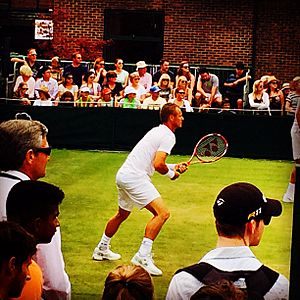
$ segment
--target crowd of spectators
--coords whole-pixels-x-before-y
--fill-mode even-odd
[[[238,62],[230,75],[221,81],[217,75],[212,73],[206,68],[201,68],[192,73],[188,60],[184,60],[180,63],[175,73],[170,70],[170,62],[164,58],[160,62],[160,67],[156,72],[148,70],[149,65],[144,61],[137,61],[134,72],[129,73],[124,65],[123,59],[116,58],[112,67],[108,68],[103,58],[98,56],[93,63],[86,64],[82,62],[82,56],[80,52],[72,53],[72,62],[63,67],[58,56],[53,57],[48,65],[41,66],[37,60],[37,53],[35,49],[31,48],[24,59],[16,58],[10,60],[16,64],[16,71],[17,75],[14,87],[14,98],[19,100],[19,104],[28,105],[71,106],[72,101],[74,107],[116,107],[142,109],[150,109],[159,108],[163,102],[161,98],[168,102],[177,103],[185,112],[220,112],[224,107],[236,113],[242,113],[249,111],[254,114],[277,115],[293,115],[295,110],[295,104],[291,95],[288,82],[283,83],[272,74],[265,75],[260,78],[252,78],[249,71],[242,62]],[[40,96],[41,89],[50,96],[46,99]],[[68,93],[72,93],[71,101]]]

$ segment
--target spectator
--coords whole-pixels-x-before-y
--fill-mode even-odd
[[[37,61],[37,54],[36,49],[32,48],[30,48],[27,52],[27,57],[23,59],[16,58],[12,58],[11,61],[17,63],[16,67],[17,73],[17,75],[20,75],[20,70],[21,66],[26,65],[31,69],[33,73],[32,74],[33,78],[36,79],[40,76],[39,71],[41,67],[41,66]]]
[[[175,91],[175,90],[176,89],[183,89],[185,92],[184,99],[189,101],[190,105],[192,102],[192,97],[193,99],[192,90],[193,89],[189,88],[189,87],[187,78],[185,76],[181,76],[177,78],[176,88],[171,92],[173,93],[173,97],[175,96],[176,98]]]
[[[115,71],[114,71],[111,70],[107,72],[106,78],[106,82],[103,86],[103,88],[109,88],[112,92],[112,97],[115,99],[116,103],[124,96],[124,89],[121,83],[116,81],[117,79],[117,75]]]
[[[173,103],[180,107],[183,111],[189,112],[193,112],[193,108],[191,106],[189,101],[184,99],[186,93],[184,89],[180,88],[176,88],[175,91],[175,98],[170,100],[169,99],[169,103]]]
[[[268,74],[270,75],[263,75],[260,80],[262,81],[264,87],[264,91],[266,91],[268,87],[269,77],[272,75]]]
[[[89,94],[93,101],[97,102],[100,98],[101,92],[101,88],[100,84],[95,82],[95,73],[91,71],[88,71],[84,76],[83,80],[84,82],[81,87],[88,87],[89,89]]]
[[[127,108],[138,109],[141,107],[141,103],[140,102],[136,97],[136,90],[131,86],[127,86],[124,91],[124,98],[120,100],[119,105],[119,107],[123,108]]]
[[[35,100],[33,104],[33,106],[53,106],[53,102],[51,100],[51,96],[50,96],[48,87],[43,85],[36,89],[39,93],[39,99]]]
[[[59,85],[58,90],[58,98],[60,98],[62,94],[68,91],[72,93],[75,100],[78,98],[78,86],[74,84],[73,80],[73,76],[74,75],[66,73],[62,83]]]
[[[288,299],[288,294],[289,282],[284,276],[263,265],[255,256],[252,252],[249,247],[259,245],[262,237],[265,225],[270,223],[272,216],[279,216],[283,210],[280,202],[276,200],[266,198],[258,188],[250,183],[238,182],[225,187],[218,195],[213,207],[215,219],[215,224],[218,235],[217,247],[209,252],[202,258],[198,264],[179,270],[173,277],[169,286],[166,299],[169,300],[189,299],[198,289],[205,285],[210,284],[221,279],[227,279],[232,281],[244,288],[250,293],[262,299],[270,299],[275,300]]]
[[[93,71],[95,73],[95,77],[94,82],[99,83],[101,88],[106,79],[106,76],[107,72],[105,68],[105,62],[103,58],[101,57],[96,58],[96,59],[93,64],[93,68],[89,71]]]
[[[8,195],[6,204],[8,221],[14,222],[20,225],[28,232],[34,236],[37,244],[46,244],[50,243],[59,225],[58,217],[59,213],[59,207],[64,197],[64,193],[57,187],[46,182],[25,180],[20,182],[13,186]],[[37,299],[37,300],[41,297],[33,297],[34,292],[34,283],[42,293],[42,276],[33,277],[31,273],[33,282],[29,281],[25,285],[20,299],[26,299],[30,300]],[[35,264],[33,260],[32,264]]]
[[[119,266],[109,273],[105,281],[103,295],[101,300],[114,300],[118,299],[127,300],[150,300],[154,299],[154,288],[152,280],[150,274],[140,266],[127,265]]]
[[[189,65],[188,61],[182,61],[179,66],[177,71],[176,80],[176,85],[178,82],[179,77],[184,76],[187,80],[187,85],[190,90],[193,91],[195,84],[195,76],[191,73],[189,69]]]
[[[299,95],[297,94],[295,90],[291,90],[290,88],[290,84],[288,84],[288,89],[287,89],[289,92],[287,96],[286,97],[285,111],[287,112],[287,115],[294,116],[295,116],[295,114],[298,102],[300,99]]]
[[[146,96],[146,91],[144,87],[140,84],[140,77],[138,72],[134,72],[129,75],[130,82],[130,86],[133,87],[136,93],[136,99],[140,102],[142,103],[144,100]]]
[[[51,71],[49,66],[45,66],[40,70],[42,77],[43,78],[38,79],[35,84],[35,90],[37,91],[39,90],[41,86],[45,86],[48,88],[48,92],[52,101],[56,99],[58,92],[58,84],[56,80],[51,77]],[[39,92],[36,92],[36,98],[39,99],[40,97]]]
[[[224,98],[222,108],[218,113],[219,114],[225,115],[223,114],[230,115],[236,115],[236,112],[232,110],[231,109],[230,104],[230,100],[228,98]]]
[[[73,93],[69,91],[65,91],[61,96],[58,103],[59,106],[68,107],[74,107],[75,105],[75,99]]]
[[[160,97],[160,88],[157,86],[155,85],[150,88],[150,92],[151,96],[146,98],[143,102],[142,107],[140,108],[145,109],[157,110],[161,109],[164,104],[166,104],[166,100],[164,98]]]
[[[123,88],[125,88],[128,84],[129,73],[125,70],[123,69],[124,63],[123,65],[123,60],[119,58],[115,59],[115,71],[117,75],[117,79],[116,82],[118,82],[122,84]]]
[[[80,96],[75,102],[75,106],[78,107],[92,107],[94,106],[94,102],[90,95],[89,96],[90,90],[87,86],[85,86],[80,89]]]
[[[15,85],[13,91],[16,92],[21,82],[27,83],[28,89],[27,94],[28,92],[28,96],[30,99],[34,99],[35,95],[34,96],[35,88],[35,79],[32,77],[33,73],[31,69],[26,65],[24,65],[20,67],[20,76],[17,77]]]
[[[50,70],[51,74],[51,77],[57,81],[59,86],[60,83],[62,83],[62,79],[63,69],[60,64],[60,58],[58,56],[54,56],[51,60]]]
[[[259,80],[256,80],[253,85],[253,89],[252,93],[250,93],[248,97],[249,99],[249,104],[251,109],[258,110],[267,110],[268,112],[268,114],[270,114],[269,109],[269,98],[268,94],[264,91],[264,87],[263,83],[260,78]]]
[[[22,227],[14,223],[2,221],[0,223],[0,295],[0,299],[4,300],[8,300],[14,297],[19,297],[21,294],[25,283],[31,280],[31,274],[29,270],[31,264],[31,260],[36,251],[36,243],[32,235],[28,234]]]
[[[283,83],[281,89],[282,92],[284,97],[284,113],[286,113],[286,109],[287,97],[289,95],[290,91],[290,87],[289,83],[285,82],[287,83]]]
[[[19,99],[19,104],[26,105],[31,105],[31,103],[29,99],[28,90],[28,84],[25,82],[20,82],[18,87],[16,91],[14,93],[13,98],[18,99]]]
[[[37,121],[18,119],[20,120],[13,120],[5,121],[0,124],[0,216],[0,220],[6,220],[6,202],[8,194],[11,189],[16,183],[26,180],[37,180],[45,176],[46,172],[46,166],[50,156],[51,151],[47,139],[47,134],[48,130],[45,125]],[[65,300],[70,298],[71,285],[68,276],[65,271],[65,266],[61,250],[61,237],[59,227],[57,230],[50,244],[46,245],[38,245],[38,250],[36,256],[36,261],[43,270],[44,283],[43,286],[44,293],[48,294],[55,295],[61,300]],[[45,300],[58,299],[44,296]]]
[[[71,74],[73,77],[73,82],[79,87],[81,87],[82,83],[83,77],[87,72],[88,71],[87,68],[82,65],[82,55],[78,52],[74,52],[72,55],[72,64],[69,65],[65,67],[63,74],[63,78],[64,76],[65,78],[66,74]]]
[[[199,75],[197,83],[197,91],[195,95],[195,101],[199,107],[205,105],[209,107],[215,106],[220,107],[222,106],[222,96],[219,91],[219,81],[218,77],[214,74],[209,73],[209,71],[205,68],[201,68],[199,71]]]
[[[167,74],[162,74],[159,80],[157,85],[160,89],[160,97],[164,98],[168,103],[169,100],[172,96],[171,91],[172,93],[171,83],[171,79],[169,75]]]
[[[114,107],[114,98],[112,96],[112,91],[108,88],[104,88],[101,93],[101,97],[98,101],[97,106],[100,107]]]
[[[145,89],[147,93],[148,93],[152,85],[152,76],[151,74],[147,72],[147,64],[144,62],[146,61],[140,61],[136,63],[136,70],[138,73],[140,78],[140,82],[139,82]]]
[[[275,111],[272,112],[272,115],[283,115],[284,105],[284,96],[282,92],[279,87],[279,82],[276,78],[275,76],[270,76],[268,80],[268,86],[266,91],[269,96],[270,105],[270,109],[273,110],[277,110],[277,112]]]
[[[169,61],[165,59],[161,59],[160,64],[160,70],[159,70],[155,73],[154,73],[152,78],[153,80],[153,84],[156,85],[157,85],[159,81],[162,74],[166,74],[170,76],[171,80],[172,89],[174,85],[175,87],[175,76],[173,72],[169,70],[170,64],[169,66]]]
[[[291,102],[297,103],[297,107],[294,116],[294,121],[291,130],[293,157],[296,163],[296,164],[300,164],[300,151],[299,147],[300,143],[300,134],[299,136],[300,128],[299,130],[300,119],[300,76],[297,76],[291,81],[290,86],[291,92],[289,95],[288,99],[291,99]],[[290,203],[294,202],[295,187],[296,179],[296,167],[294,166],[292,170],[289,183],[286,192],[283,197],[283,202]]]
[[[224,83],[225,90],[225,94],[228,98],[230,102],[230,107],[234,109],[242,109],[243,107],[244,92],[245,85],[251,78],[251,76],[246,74],[245,68],[243,63],[240,62],[236,64],[236,65],[234,73],[230,74],[229,76]]]

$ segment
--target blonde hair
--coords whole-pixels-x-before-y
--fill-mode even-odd
[[[129,265],[123,265],[118,267],[109,273],[105,281],[104,289],[102,297],[102,300],[152,300],[154,295],[154,288],[150,274],[146,270],[139,266]]]
[[[162,74],[157,84],[160,88],[161,86],[161,84],[162,80],[166,79],[170,80],[169,81],[167,88],[170,88],[171,86],[171,79],[169,75],[164,73],[165,74]]]
[[[28,65],[24,65],[20,67],[20,75],[25,76],[29,76],[29,77],[33,75],[33,71],[31,69]]]
[[[258,87],[260,83],[262,83],[264,82],[260,79],[259,79],[255,81],[253,85],[253,89],[252,93],[254,97],[255,98],[256,98],[255,96],[259,94],[258,91]]]
[[[299,91],[299,87],[297,87],[300,80],[300,76],[296,76],[290,83],[290,90],[292,91],[296,91],[298,89]]]

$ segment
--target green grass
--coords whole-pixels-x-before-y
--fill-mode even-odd
[[[45,180],[61,187],[66,195],[62,205],[60,218],[61,224],[63,252],[67,269],[72,285],[72,299],[100,299],[105,278],[112,269],[121,264],[128,264],[134,254],[138,249],[144,233],[144,226],[151,216],[146,210],[139,211],[135,209],[112,240],[112,249],[122,254],[122,260],[113,262],[108,261],[96,262],[91,259],[92,252],[101,237],[106,222],[115,212],[117,208],[117,192],[115,186],[115,175],[128,153],[113,153],[89,151],[54,150],[49,163]],[[153,278],[155,286],[156,299],[164,299],[170,279],[175,271],[179,268],[196,262],[209,250],[215,247],[216,235],[212,213],[212,205],[217,194],[224,186],[237,181],[248,181],[254,183],[270,198],[281,199],[286,188],[293,162],[226,158],[212,164],[194,165],[176,181],[172,181],[155,173],[153,181],[160,192],[171,213],[171,217],[165,225],[155,242],[153,248],[155,262],[163,271],[163,277]],[[270,226],[266,226],[264,235],[260,246],[252,249],[262,262],[289,277],[290,246],[292,217],[292,204],[283,204],[283,215],[278,218],[273,218]],[[173,163],[188,160],[185,156],[169,156],[168,162]]]

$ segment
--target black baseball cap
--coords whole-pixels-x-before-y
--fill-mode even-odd
[[[250,183],[244,182],[237,182],[239,183],[234,183],[224,188],[217,197],[213,207],[214,215],[217,221],[222,224],[235,225],[243,225],[253,219],[263,219],[266,226],[269,224],[272,216],[279,216],[282,211],[282,206],[280,201],[273,199],[266,198],[263,194],[257,187]]]

